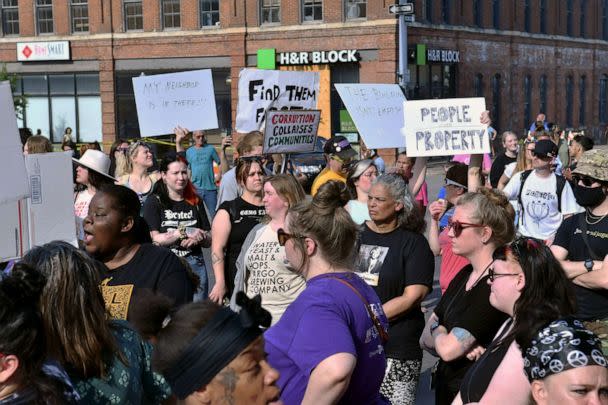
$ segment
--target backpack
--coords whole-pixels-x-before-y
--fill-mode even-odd
[[[556,190],[558,206],[558,210],[561,214],[561,201],[562,193],[566,183],[566,180],[563,176],[555,174],[556,178]],[[522,173],[520,179],[520,186],[518,196],[518,201],[522,215],[523,215],[524,209],[521,196],[523,191],[525,181],[526,181],[530,174],[531,174],[532,170],[527,170]]]

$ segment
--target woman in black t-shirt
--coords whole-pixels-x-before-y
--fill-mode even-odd
[[[242,195],[234,200],[226,201],[219,206],[212,223],[212,264],[215,277],[215,284],[209,295],[209,299],[221,305],[225,296],[231,297],[234,287],[234,281],[236,274],[236,261],[240,253],[242,245],[248,233],[260,220],[265,214],[263,202],[263,185],[264,173],[262,163],[258,157],[239,158],[236,168],[235,176],[237,182],[241,187],[243,191]]]
[[[448,226],[453,252],[468,259],[471,264],[462,269],[454,278],[445,292],[426,325],[420,341],[422,348],[441,358],[435,376],[436,405],[450,404],[458,392],[462,378],[472,363],[479,346],[486,347],[490,342],[507,316],[491,306],[489,301],[490,289],[487,282],[489,270],[493,263],[492,255],[496,247],[503,246],[514,238],[514,211],[506,197],[499,192],[482,188],[478,192],[464,194],[458,201],[453,215]]]
[[[495,250],[493,267],[489,270],[490,296],[490,305],[511,317],[503,325],[497,335],[482,356],[470,367],[463,380],[455,404],[468,403],[504,403],[507,397],[509,404],[522,405],[528,404],[530,393],[530,384],[522,371],[524,364],[522,353],[530,344],[537,331],[547,324],[557,319],[573,314],[575,306],[575,299],[568,281],[561,267],[547,246],[541,241],[530,238],[520,238],[508,245]]]
[[[385,314],[389,320],[389,340],[384,349],[387,357],[387,368],[380,392],[395,404],[414,404],[421,366],[422,354],[418,341],[424,326],[424,316],[421,310],[420,304],[424,297],[431,291],[434,272],[434,258],[427,241],[422,234],[424,230],[424,222],[403,178],[396,174],[386,174],[377,178],[371,187],[368,197],[368,206],[371,220],[364,223],[360,239],[359,258],[357,274],[373,287],[381,300]]]

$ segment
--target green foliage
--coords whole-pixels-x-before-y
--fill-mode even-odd
[[[5,81],[9,81],[12,89],[13,95],[14,106],[16,114],[19,119],[23,119],[23,113],[27,104],[27,98],[23,95],[15,95],[16,86],[17,86],[19,78],[17,75],[8,73],[6,65],[4,63],[0,69],[0,82]]]

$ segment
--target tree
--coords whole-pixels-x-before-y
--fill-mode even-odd
[[[10,74],[7,70],[6,64],[3,64],[0,70],[0,82],[5,81],[9,81],[12,91],[13,95],[14,107],[18,119],[23,119],[23,113],[25,108],[27,104],[27,98],[23,95],[15,95],[16,87],[18,83],[19,77],[14,74]]]

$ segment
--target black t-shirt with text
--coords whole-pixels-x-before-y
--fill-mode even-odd
[[[586,213],[583,212],[570,217],[564,220],[560,226],[557,232],[553,243],[567,250],[568,252],[567,260],[572,261],[584,261],[592,258],[583,240],[579,222],[581,218],[584,222]],[[595,320],[608,318],[608,290],[602,289],[589,289],[573,283],[574,289],[576,294],[578,310],[577,317],[586,320]],[[592,250],[599,256],[598,260],[603,260],[608,253],[608,218],[605,218],[596,224],[587,224],[587,239]]]
[[[383,304],[394,298],[402,296],[405,288],[411,285],[424,285],[432,289],[434,270],[434,257],[425,236],[399,228],[387,233],[375,233],[365,225],[360,239],[359,256],[356,273],[372,286]],[[387,357],[403,360],[419,360],[423,357],[419,341],[425,322],[419,303],[402,315],[389,322],[389,342],[384,346]]]
[[[504,153],[498,154],[492,164],[489,177],[490,177],[490,183],[493,188],[497,188],[499,181],[505,170],[505,166],[511,163],[516,161],[516,157],[512,158],[508,156]]]

